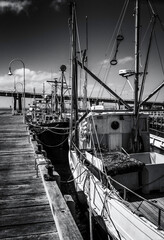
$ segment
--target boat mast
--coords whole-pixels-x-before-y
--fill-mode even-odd
[[[135,72],[134,89],[134,113],[137,117],[138,109],[138,95],[139,87],[138,89],[139,81],[139,45],[140,33],[139,29],[140,31],[140,6],[139,4],[140,0],[136,0],[135,13]]]
[[[67,66],[63,65],[60,67],[61,73],[62,71],[61,82],[61,99],[60,108],[61,106],[60,114],[60,118],[63,119],[64,107],[64,98],[63,94],[64,84],[64,72],[66,71],[66,67]]]
[[[76,124],[78,120],[78,93],[77,74],[77,67],[76,44],[76,20],[75,7],[75,3],[71,3],[71,35],[72,33],[71,40],[71,70],[72,86],[71,91],[72,89],[71,100],[71,104],[72,102],[71,109],[71,128],[73,128],[73,121],[75,124],[75,143],[77,148],[78,146],[78,133]]]

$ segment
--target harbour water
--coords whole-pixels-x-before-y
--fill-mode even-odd
[[[61,178],[61,191],[63,195],[67,194],[71,195],[75,203],[75,220],[78,227],[82,235],[84,240],[90,240],[90,236],[88,211],[86,208],[86,206],[82,206],[78,200],[74,185],[74,184],[68,161],[68,150],[58,149],[57,149],[55,154],[53,149],[53,155],[52,157],[51,150],[46,152],[48,157],[51,161],[54,167],[54,170],[58,172]],[[92,227],[93,229],[93,240],[104,240],[108,239],[106,235],[99,226],[93,219]]]

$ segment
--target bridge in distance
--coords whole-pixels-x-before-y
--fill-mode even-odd
[[[86,99],[92,103],[100,102],[109,103],[118,103],[118,101],[117,99],[107,98],[100,98],[98,99],[93,97],[89,97],[91,98]],[[164,102],[153,102],[149,101],[144,103],[144,107],[147,108],[151,109],[152,107],[153,106],[160,107],[164,108]],[[7,97],[13,97],[19,92],[9,91],[8,91],[0,90],[0,96]],[[42,98],[43,96],[43,94],[41,93],[34,93],[36,94],[29,92],[25,92],[25,97],[28,98]],[[134,103],[133,100],[126,100],[124,101],[128,104],[132,104]],[[70,100],[70,96],[66,95],[68,96],[64,96],[65,101],[66,100]],[[79,101],[82,101],[83,98],[82,97],[78,97]],[[46,95],[50,97],[52,96],[50,95]],[[19,94],[23,95],[24,94],[20,93]],[[58,96],[59,98],[61,97],[59,96]],[[121,103],[120,104],[121,106]]]

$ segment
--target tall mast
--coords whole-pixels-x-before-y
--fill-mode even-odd
[[[60,115],[61,119],[63,119],[64,107],[64,100],[63,91],[64,85],[63,87],[64,83],[64,73],[66,70],[66,66],[64,65],[63,64],[60,68],[62,73],[61,80],[61,105],[60,103],[61,107]]]
[[[139,46],[140,30],[139,32],[140,24],[140,6],[139,4],[140,0],[136,0],[135,13],[135,72],[134,89],[134,114],[137,115],[138,111],[138,91],[139,89],[138,90],[139,80]]]
[[[78,91],[77,74],[77,68],[76,45],[76,24],[75,3],[71,3],[71,35],[72,33],[71,40],[71,70],[72,86],[71,103],[72,101],[71,110],[71,129],[73,126],[73,121],[75,124],[75,143],[78,148],[78,133],[76,123],[78,119]]]
[[[88,61],[88,57],[87,55],[88,47],[88,19],[86,15],[86,49],[83,54],[83,60],[82,64],[84,65],[84,63],[87,68],[88,66],[87,67],[88,63],[87,65]],[[83,88],[83,109],[86,110],[87,108],[87,73],[85,70],[85,78]]]

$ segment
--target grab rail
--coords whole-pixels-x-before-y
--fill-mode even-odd
[[[124,192],[124,198],[123,198],[125,201],[126,197],[127,191],[131,192],[132,194],[136,196],[142,200],[147,202],[149,204],[153,206],[158,209],[158,230],[162,230],[161,223],[161,210],[164,214],[164,209],[159,206],[158,206],[152,202],[148,200],[140,195],[136,193],[127,187],[123,185],[111,177],[109,175],[108,178],[112,181],[113,181],[117,184],[123,188]]]

